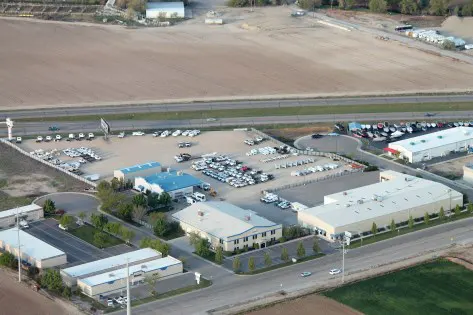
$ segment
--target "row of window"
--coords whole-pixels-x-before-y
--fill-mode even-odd
[[[276,241],[276,238],[274,237],[270,239],[270,242],[272,242]],[[249,246],[248,244],[244,244],[243,248],[248,248]],[[240,248],[241,247],[237,246],[233,249],[235,250],[239,250]],[[255,247],[257,244],[258,243],[253,243],[252,246],[254,249]]]
[[[243,240],[243,242],[248,242],[249,238],[250,237],[244,237]],[[264,232],[260,234],[262,237],[266,237],[267,233],[268,232]],[[271,235],[275,235],[276,233],[276,231],[275,230],[271,230],[270,233]],[[239,244],[239,239],[235,240],[234,241],[234,245]],[[256,234],[252,236],[252,239],[255,240],[257,239],[257,234]],[[223,240],[220,239],[220,243],[223,244]]]

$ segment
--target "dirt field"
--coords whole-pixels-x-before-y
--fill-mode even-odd
[[[452,34],[456,36],[462,37],[466,40],[473,41],[473,17],[469,17],[461,18],[455,16],[451,16],[446,19],[442,24],[442,28],[441,29]]]
[[[62,302],[55,302],[30,289],[14,280],[11,275],[6,273],[4,270],[0,270],[0,297],[1,309],[0,314],[16,315],[17,314],[42,315],[64,314],[71,315],[83,314],[72,306],[66,305]]]
[[[358,315],[363,313],[354,310],[349,307],[328,298],[317,295],[311,295],[306,297],[300,298],[257,311],[246,313],[248,315],[284,315],[288,314],[309,315]]]
[[[463,165],[473,162],[473,157],[469,155],[462,158],[459,158],[448,161],[438,163],[431,166],[429,171],[442,176],[449,177],[453,179],[461,179],[463,175]]]
[[[340,30],[317,23],[311,17],[291,18],[289,7],[257,8],[253,14],[243,9],[227,10],[222,14],[227,24],[222,27],[204,25],[200,18],[169,28],[127,29],[117,26],[104,26],[0,19],[0,66],[0,109],[7,109],[64,104],[226,97],[260,95],[287,95],[291,94],[336,95],[456,90],[470,89],[473,78],[473,66],[404,47],[397,43],[380,41],[367,34]]]

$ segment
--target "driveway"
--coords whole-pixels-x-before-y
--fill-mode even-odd
[[[44,204],[45,200],[50,199],[54,201],[57,209],[64,209],[68,214],[77,216],[80,212],[92,212],[96,211],[100,203],[95,197],[95,196],[83,193],[72,193],[67,192],[63,193],[55,193],[43,196],[37,199],[35,203],[41,206]]]

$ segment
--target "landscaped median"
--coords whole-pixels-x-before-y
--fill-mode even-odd
[[[100,236],[94,236],[98,233],[102,233],[99,230],[88,224],[84,224],[84,225],[68,230],[69,233],[83,240],[88,243],[100,248],[105,248],[114,246],[125,243],[118,238],[106,233]]]
[[[321,253],[317,254],[296,259],[295,262],[291,261],[285,262],[280,264],[270,265],[272,266],[262,268],[251,271],[243,272],[238,271],[236,274],[243,275],[254,275],[285,267],[296,264],[316,259],[325,256],[325,254]]]

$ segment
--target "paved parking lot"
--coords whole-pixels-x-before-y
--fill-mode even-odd
[[[47,220],[35,222],[30,224],[30,228],[25,231],[30,234],[63,251],[67,254],[68,263],[76,265],[112,256],[118,254],[116,249],[112,249],[111,251],[101,250],[75,237],[64,231],[60,230],[57,226],[57,221],[50,219],[45,219]],[[127,250],[123,248],[122,250]]]
[[[89,195],[76,193],[57,193],[55,194],[47,195],[37,200],[36,203],[41,206],[43,205],[45,200],[50,199],[55,202],[56,209],[61,209],[65,210],[68,214],[77,216],[81,211],[88,212],[96,211],[99,204],[99,201],[94,197]]]
[[[186,287],[191,285],[196,284],[195,275],[193,272],[189,272],[163,279],[158,279],[154,290],[160,294]],[[130,290],[130,294],[133,299],[138,299],[147,297],[151,295],[152,288],[146,283],[134,286]],[[113,294],[112,298],[120,294]]]

